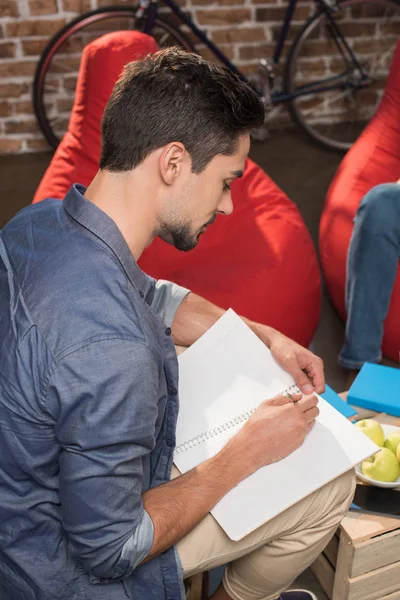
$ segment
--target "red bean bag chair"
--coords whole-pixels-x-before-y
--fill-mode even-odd
[[[368,191],[378,184],[398,181],[400,177],[400,41],[394,55],[389,76],[384,94],[376,113],[367,127],[346,155],[339,168],[329,189],[321,219],[319,237],[320,256],[329,294],[336,308],[344,320],[346,316],[345,305],[345,288],[347,253],[353,228],[353,220],[361,200]],[[395,361],[399,361],[400,339],[400,268],[399,268],[384,329],[383,345],[382,349],[384,354]]]
[[[235,210],[230,217],[219,216],[213,226],[202,236],[197,248],[190,252],[181,252],[157,238],[145,251],[139,261],[141,268],[154,277],[173,280],[225,308],[231,307],[240,314],[257,321],[273,326],[304,345],[309,345],[319,320],[320,308],[320,275],[315,251],[309,234],[297,208],[264,172],[252,160],[247,160],[243,178],[234,183],[232,193]],[[59,146],[35,194],[34,203],[48,197],[62,199],[72,184],[76,182],[88,185],[97,172],[100,152],[100,121],[106,103],[124,64],[157,49],[153,39],[139,32],[125,31],[106,35],[91,43],[84,51],[77,86],[75,102],[68,131]]]

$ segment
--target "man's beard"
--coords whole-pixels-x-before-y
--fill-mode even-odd
[[[180,224],[168,225],[164,224],[157,235],[164,241],[172,245],[177,249],[181,251],[189,251],[193,249],[197,246],[199,234],[194,236],[188,224]]]
[[[172,225],[163,224],[158,235],[162,240],[170,244],[174,245],[175,248],[181,251],[189,251],[194,249],[198,243],[200,235],[206,231],[206,227],[215,221],[216,215],[214,215],[203,227],[197,234],[193,234],[188,223],[176,223]]]

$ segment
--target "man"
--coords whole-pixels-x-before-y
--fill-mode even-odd
[[[378,185],[370,190],[362,199],[355,218],[355,224],[349,248],[346,281],[346,299],[347,317],[344,343],[339,356],[339,364],[355,372],[350,375],[351,381],[365,362],[379,362],[383,359],[381,349],[385,320],[389,309],[390,301],[397,273],[400,254],[400,187],[398,182]]]
[[[227,538],[208,512],[232,487],[263,465],[280,460],[301,444],[318,414],[315,396],[278,397],[263,405],[218,455],[170,482],[177,413],[178,368],[174,344],[191,345],[224,311],[180,287],[153,280],[139,270],[136,261],[155,235],[183,250],[190,250],[218,214],[227,216],[233,209],[229,185],[242,173],[249,148],[249,131],[263,121],[262,102],[250,88],[226,70],[215,67],[199,57],[173,49],[127,66],[111,97],[103,118],[100,170],[87,190],[75,184],[62,203],[49,200],[23,210],[2,230],[0,274],[0,340],[2,353],[0,411],[2,450],[0,454],[0,596],[2,600],[76,600],[177,599],[183,597],[182,577],[221,564],[230,563],[214,599],[245,598],[307,600],[316,597],[308,592],[282,592],[311,563],[327,543],[349,505],[355,483],[350,472],[236,543]],[[293,374],[305,394],[322,390],[324,383],[321,360],[269,327],[249,323],[278,361]]]

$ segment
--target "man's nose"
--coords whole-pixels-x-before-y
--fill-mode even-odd
[[[233,213],[234,207],[233,205],[231,193],[227,194],[228,193],[224,194],[218,207],[218,208],[217,212],[225,215],[229,215]]]

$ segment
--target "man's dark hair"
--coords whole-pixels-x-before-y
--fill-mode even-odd
[[[168,48],[144,59],[127,64],[115,86],[105,110],[102,122],[102,145],[100,168],[112,171],[126,171],[135,168],[153,151],[171,142],[178,141],[183,143],[192,160],[192,172],[200,173],[217,154],[230,155],[234,153],[240,136],[261,125],[264,120],[264,109],[261,99],[251,87],[242,81],[227,68],[218,67],[195,54],[189,53],[177,48]]]

